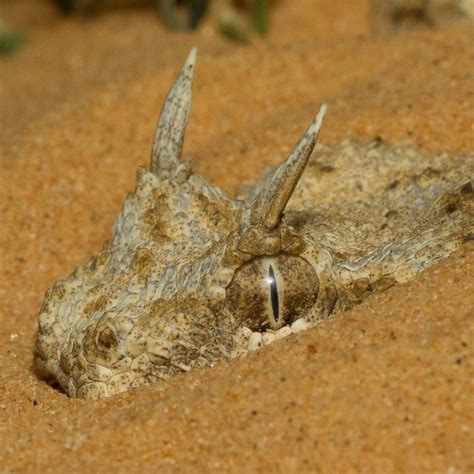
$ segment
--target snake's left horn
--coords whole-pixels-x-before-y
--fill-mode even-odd
[[[192,96],[192,85],[195,67],[197,52],[197,48],[193,46],[180,73],[171,88],[164,102],[158,122],[152,148],[152,153],[150,169],[152,173],[158,175],[172,171],[179,164],[181,156],[185,132],[191,108]]]

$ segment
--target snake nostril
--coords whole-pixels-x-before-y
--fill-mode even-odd
[[[116,345],[116,339],[115,335],[111,329],[107,327],[108,328],[105,328],[99,333],[97,338],[97,342],[100,347],[104,349],[109,349],[114,346]]]

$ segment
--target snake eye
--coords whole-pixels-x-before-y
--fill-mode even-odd
[[[278,284],[276,280],[275,273],[272,264],[270,263],[268,268],[269,274],[267,281],[269,287],[271,307],[271,313],[274,321],[277,325],[280,318],[280,310],[278,290]]]
[[[226,308],[232,313],[239,323],[244,325],[255,331],[264,330],[268,328],[276,329],[305,315],[310,308],[315,304],[318,294],[319,282],[315,271],[307,261],[300,257],[282,253],[271,257],[257,257],[247,262],[236,271],[232,280],[226,291]]]

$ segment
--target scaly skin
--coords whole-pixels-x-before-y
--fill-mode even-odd
[[[351,141],[319,147],[315,157],[311,157],[325,112],[325,105],[288,158],[256,186],[247,186],[247,195],[234,200],[192,172],[188,163],[179,159],[191,102],[191,88],[196,53],[194,49],[165,101],[153,146],[150,172],[139,167],[135,191],[128,196],[113,229],[112,238],[97,255],[66,278],[58,280],[47,293],[39,317],[39,329],[35,352],[35,365],[40,375],[52,382],[58,382],[70,396],[93,399],[113,395],[141,385],[166,379],[177,373],[240,356],[279,337],[311,326],[337,309],[348,308],[372,292],[412,280],[416,275],[472,238],[474,218],[471,177],[474,166],[474,155],[422,157],[409,147],[389,146],[376,142],[366,145]]]

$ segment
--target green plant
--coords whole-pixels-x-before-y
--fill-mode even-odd
[[[5,55],[9,56],[13,55],[16,51],[24,42],[24,37],[19,33],[8,29],[0,25],[0,55]]]
[[[209,14],[214,17],[221,33],[230,40],[242,43],[248,42],[253,31],[264,37],[269,28],[270,7],[277,0],[152,0],[162,20],[169,29],[178,30],[198,28],[204,18]],[[86,15],[94,14],[105,8],[114,4],[114,0],[110,0],[102,3],[98,0],[54,0],[60,9],[67,14],[76,12]]]

